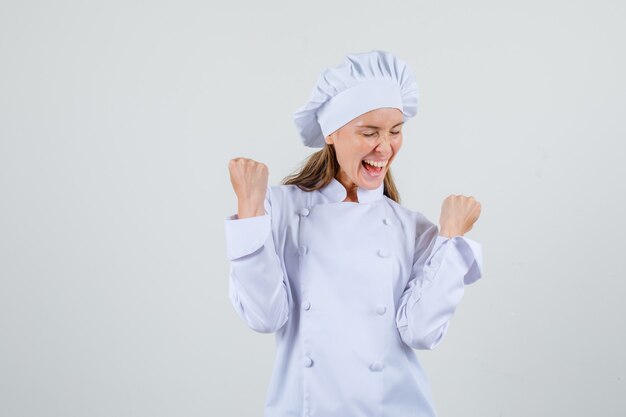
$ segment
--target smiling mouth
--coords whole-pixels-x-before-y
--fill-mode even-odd
[[[366,172],[373,176],[379,176],[388,162],[388,160],[384,161],[363,160],[362,162],[362,166],[363,166]]]

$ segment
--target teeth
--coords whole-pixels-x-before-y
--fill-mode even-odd
[[[384,167],[387,163],[389,161],[379,161],[367,160],[363,160],[368,164],[377,167]]]

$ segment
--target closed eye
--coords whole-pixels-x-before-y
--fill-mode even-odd
[[[367,137],[371,137],[377,134],[377,132],[369,134],[366,133],[363,133],[363,136]],[[390,132],[391,134],[396,135],[402,133],[399,131],[395,132]]]

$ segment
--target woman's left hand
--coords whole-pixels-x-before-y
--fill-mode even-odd
[[[462,236],[472,229],[473,225],[480,215],[482,205],[471,196],[455,195],[450,195],[443,201],[440,218],[440,235],[448,237]]]

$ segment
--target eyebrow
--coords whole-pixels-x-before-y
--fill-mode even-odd
[[[367,125],[365,126],[356,126],[359,128],[367,128],[380,129],[380,127],[371,125]],[[394,128],[398,126],[403,124],[405,122],[403,121],[391,127]]]

